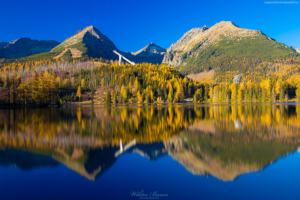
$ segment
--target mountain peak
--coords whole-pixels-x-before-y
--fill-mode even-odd
[[[193,28],[185,33],[181,38],[170,46],[167,50],[167,51],[171,51],[178,50],[182,49],[185,45],[189,43],[189,41],[197,35],[201,35],[202,34],[207,30],[209,29],[209,27],[205,25],[204,26],[200,28],[198,27]]]
[[[258,66],[260,62],[265,61],[271,62],[279,57],[290,57],[296,54],[294,50],[281,43],[278,43],[258,30],[245,29],[237,26],[232,21],[222,21],[217,23],[213,26],[201,32],[194,32],[198,29],[193,29],[185,33],[183,37],[170,47],[164,57],[163,62],[164,63],[171,65],[182,71],[182,73],[198,73],[203,71],[212,69],[217,70],[222,70],[226,69],[235,70],[241,70],[240,64],[234,65],[232,61],[239,63],[243,63],[246,58],[254,62],[253,66]],[[243,72],[247,71],[248,69],[243,68]]]
[[[102,57],[107,59],[111,59],[116,58],[116,56],[113,52],[113,50],[117,50],[117,49],[113,42],[106,36],[93,26],[91,25],[79,30],[72,36],[68,38],[62,43],[50,51],[55,52],[62,52],[66,49],[76,49],[80,51],[82,55],[86,56],[95,57]]]
[[[23,38],[19,38],[8,43],[10,44],[14,44],[19,41],[22,40],[20,41],[24,40],[22,41],[30,40],[31,40],[31,39],[24,37]]]
[[[150,43],[143,48],[136,52],[131,53],[134,55],[143,54],[161,54],[167,51],[163,48],[159,46],[152,42]]]
[[[173,51],[188,51],[194,48],[194,46],[200,42],[203,45],[208,45],[212,44],[217,41],[224,36],[229,38],[238,37],[242,38],[244,37],[248,37],[257,36],[262,34],[261,31],[240,28],[230,21],[222,21],[217,23],[213,26],[209,28],[206,25],[200,28],[194,28],[186,32],[177,42],[172,44],[168,50],[168,52]]]
[[[92,29],[96,28],[92,25],[84,27],[87,29]]]
[[[156,64],[161,64],[162,61],[165,53],[166,51],[167,50],[159,46],[152,42],[148,44],[143,48],[136,52],[123,52],[119,51],[121,54],[130,60],[135,62],[136,63],[142,63],[144,62]]]
[[[94,29],[96,28],[92,25],[88,26],[87,26],[82,29],[79,29],[75,34],[75,35],[80,33],[81,32],[85,31],[83,32],[85,32],[89,31],[93,29]]]
[[[221,21],[215,24],[220,24],[230,26],[232,26],[239,27],[236,25],[231,21]]]
[[[163,62],[174,66],[180,65],[184,60],[188,56],[196,54],[195,51],[199,51],[206,48],[218,43],[223,40],[229,40],[237,42],[242,40],[246,38],[250,38],[252,39],[257,36],[264,36],[269,40],[274,41],[271,38],[266,36],[260,31],[256,30],[244,29],[237,26],[231,21],[222,21],[217,23],[213,26],[209,28],[205,26],[201,28],[194,28],[186,32],[177,42],[172,44],[165,55]]]

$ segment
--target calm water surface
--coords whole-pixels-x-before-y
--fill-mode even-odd
[[[242,105],[238,106],[222,105],[192,105],[165,107],[81,107],[71,107],[32,109],[0,109],[0,199],[139,199],[273,199],[300,199],[299,189],[300,169],[300,104]]]

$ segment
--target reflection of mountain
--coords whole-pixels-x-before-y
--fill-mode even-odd
[[[163,142],[156,142],[158,143],[144,144],[137,144],[136,146],[132,147],[132,149],[131,151],[136,153],[140,154],[140,155],[145,157],[152,161],[156,161],[157,160],[163,156],[166,155],[167,152],[166,151]]]
[[[119,149],[119,147],[113,147],[109,146],[109,147],[94,149],[87,150],[79,149],[56,149],[54,155],[53,153],[53,158],[79,174],[90,180],[94,180],[99,177],[108,169],[114,164],[118,157],[116,153]],[[153,161],[155,161],[165,154],[164,146],[162,142],[156,142],[158,143],[142,144],[137,144],[129,148],[126,152],[129,153],[138,153],[143,156]]]
[[[117,108],[68,107],[60,109],[11,109],[0,110],[0,148],[5,150],[0,152],[0,165],[14,165],[23,169],[30,169],[34,166],[52,166],[57,163],[61,163],[90,180],[94,180],[111,167],[122,153],[137,153],[152,161],[156,161],[165,155],[170,155],[192,173],[199,175],[211,175],[225,181],[234,179],[241,174],[260,170],[277,159],[296,150],[300,143],[300,105],[293,106],[281,105],[267,105],[265,106],[247,106],[173,107]],[[4,151],[12,148],[23,149],[28,149],[36,154],[22,152]],[[121,138],[123,142],[121,147],[120,143]],[[37,155],[42,154],[46,156]]]
[[[42,167],[51,166],[53,167],[58,165],[59,163],[54,160],[51,156],[42,155],[34,153],[19,150],[15,150],[11,149],[12,150],[0,150],[0,165],[3,166],[8,166],[12,165],[21,169],[25,170],[29,170],[38,167]]]
[[[224,132],[217,135],[212,135],[201,132],[185,131],[165,142],[166,149],[169,155],[171,156],[185,167],[189,171],[197,175],[211,175],[221,180],[228,181],[233,180],[238,176],[247,173],[261,170],[266,166],[281,157],[297,149],[297,144],[275,141],[277,140],[265,141],[262,139],[249,138],[247,134],[234,135],[234,134]]]
[[[71,151],[71,155],[68,155],[67,151],[60,149],[56,149],[56,153],[53,156],[54,159],[62,163],[72,170],[75,171],[82,176],[90,180],[95,180],[97,176],[98,177],[106,170],[113,165],[113,164],[116,160],[115,156],[114,155],[118,148],[114,147],[106,147],[108,148],[98,149],[93,149],[85,151],[85,152],[81,149],[74,149]]]
[[[118,155],[121,147],[115,146],[109,146],[95,149],[73,148],[55,148],[52,152],[53,161],[50,155],[40,155],[16,150],[0,151],[0,165],[7,165],[12,164],[22,169],[29,169],[39,166],[54,166],[60,163],[84,177],[90,180],[94,180],[99,177],[116,162],[122,153],[137,153],[150,160],[155,161],[167,154],[184,166],[187,170],[195,175],[211,175],[223,181],[230,181],[243,174],[261,170],[267,165],[271,163],[275,160],[297,149],[297,145],[288,143],[273,141],[254,140],[250,143],[244,143],[246,137],[238,137],[231,134],[227,137],[226,134],[211,135],[204,132],[194,131],[183,131],[178,135],[166,141],[146,144],[136,144],[131,146]],[[233,138],[231,142],[228,138]]]
[[[256,171],[260,168],[255,164],[251,165],[252,164],[235,164],[225,165],[216,158],[203,154],[192,151],[184,148],[179,148],[181,149],[176,149],[168,150],[169,155],[175,160],[184,166],[187,170],[195,175],[207,175],[205,176],[211,175],[219,179],[224,181],[233,180],[238,176],[245,173]]]
[[[195,175],[207,175],[205,176],[211,175],[219,179],[224,181],[233,180],[238,176],[242,174],[259,170],[258,164],[236,163],[225,164],[220,161],[217,157],[213,157],[209,155],[204,152],[201,152],[201,147],[197,145],[198,149],[194,149],[194,147],[190,147],[185,144],[183,144],[183,140],[179,138],[175,138],[167,142],[169,147],[173,146],[174,148],[167,149],[170,156],[184,166],[187,170]],[[172,144],[177,142],[177,145]]]

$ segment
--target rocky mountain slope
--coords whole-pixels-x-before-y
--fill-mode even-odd
[[[204,27],[200,28],[194,28],[185,33],[179,40],[173,43],[172,44],[167,50],[167,53],[166,53],[162,62],[165,63],[169,64],[173,66],[176,66],[182,63],[183,60],[180,55],[181,55],[181,53],[186,46],[188,46],[189,42],[193,39],[198,35],[200,35],[209,28],[205,25]]]
[[[299,54],[300,52],[300,48],[296,48],[296,50]]]
[[[8,58],[8,59],[25,57],[28,56],[32,55],[49,51],[54,47],[58,45],[59,43],[53,40],[33,40],[29,38],[20,38],[9,43],[5,42],[1,42],[0,45],[0,58]]]
[[[121,54],[130,60],[135,62],[136,63],[149,62],[147,63],[161,64],[164,57],[164,55],[166,51],[167,50],[153,43],[150,43],[140,50],[136,52],[120,52]]]
[[[196,73],[212,69],[227,71],[228,70],[238,70],[238,68],[245,60],[252,61],[257,64],[261,63],[263,61],[273,61],[278,58],[284,58],[298,55],[293,49],[281,43],[276,42],[271,38],[265,35],[261,31],[255,30],[244,29],[237,27],[233,22],[222,21],[209,28],[205,26],[201,28],[195,28],[189,31],[181,38],[176,42],[171,45],[164,57],[163,62],[170,65],[187,74],[192,73]]]
[[[114,43],[106,36],[99,31],[99,30],[92,26],[88,26],[83,29],[78,31],[77,32],[76,34],[68,38],[62,43],[56,47],[51,50],[51,52],[56,52],[60,53],[64,51],[66,49],[77,49],[82,52],[82,56],[95,57],[101,57],[107,59],[115,59],[118,57],[112,51],[117,49]]]
[[[169,51],[183,50],[183,49],[186,45],[188,43],[197,35],[202,33],[208,29],[210,27],[207,27],[206,25],[200,28],[194,28],[185,33],[179,40],[172,44],[168,50]]]

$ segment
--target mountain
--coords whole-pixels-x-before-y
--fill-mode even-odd
[[[190,45],[188,44],[196,35],[201,34],[206,30],[209,28],[205,25],[204,27],[200,28],[194,28],[185,33],[177,42],[173,43],[172,44],[167,50],[168,53],[164,56],[163,63],[167,63],[173,65],[171,66],[176,66],[182,63],[182,59],[180,56],[177,56],[177,54],[179,55],[180,53],[184,47]]]
[[[28,56],[32,55],[49,51],[54,47],[58,45],[59,43],[53,40],[33,40],[29,38],[21,38],[8,43],[6,42],[1,42],[0,45],[0,58],[9,58],[7,59],[19,58]]]
[[[76,34],[68,38],[63,42],[59,45],[51,50],[52,53],[57,53],[56,58],[62,57],[69,49],[72,57],[80,57],[84,56],[101,58],[110,59],[116,59],[117,57],[113,52],[113,50],[117,50],[115,44],[106,36],[99,31],[99,30],[92,26],[88,26],[83,29],[76,32]]]
[[[200,34],[207,30],[210,27],[207,27],[206,25],[200,28],[194,28],[185,33],[178,41],[172,44],[168,50],[169,51],[174,51],[174,50],[183,48],[192,38],[198,34]]]
[[[76,32],[76,34],[68,38],[63,42],[48,52],[43,53],[34,55],[24,58],[24,60],[36,60],[49,59],[53,58],[55,59],[59,58],[74,57],[72,58],[84,57],[103,58],[107,60],[117,60],[118,56],[112,51],[116,50],[128,59],[136,63],[149,62],[147,63],[161,64],[165,53],[167,50],[153,43],[149,44],[140,50],[136,52],[126,52],[120,51],[110,39],[93,26],[88,26]]]
[[[209,28],[210,27],[205,26],[201,28],[194,28],[183,35],[178,41],[174,43],[168,48],[163,60],[163,62],[172,66],[186,74],[202,72],[212,69],[222,71],[231,71],[238,70],[243,72],[254,68],[264,61],[271,62],[279,58],[289,58],[295,56],[299,56],[296,51],[282,43],[277,42],[260,31],[240,28],[230,21],[222,21]],[[245,62],[251,63],[251,65],[244,66]]]
[[[6,45],[10,43],[6,42],[2,41],[4,42],[0,42],[0,48],[2,48],[6,46]]]
[[[296,48],[295,50],[299,53],[300,53],[300,48]]]
[[[167,50],[153,43],[150,43],[143,48],[136,52],[120,52],[121,54],[130,60],[135,62],[136,63],[140,63],[144,62],[157,64],[161,64],[164,57],[164,55],[166,51]]]
[[[110,39],[93,26],[88,26],[78,31],[72,36],[68,38],[60,44],[54,40],[52,45],[46,48],[37,47],[28,49],[28,45],[29,41],[35,41],[28,38],[22,38],[11,43],[3,42],[0,43],[0,58],[18,58],[28,56],[21,61],[39,60],[48,59],[69,58],[67,57],[77,58],[82,57],[103,58],[107,60],[117,60],[118,56],[112,51],[116,50],[124,56],[130,60],[136,63],[148,62],[149,63],[161,64],[166,51],[167,50],[153,43],[149,44],[140,50],[136,52],[126,52],[120,51]],[[17,46],[17,52],[12,50],[8,51],[7,47],[10,46],[10,48],[13,44]],[[41,43],[46,41],[37,41]]]

